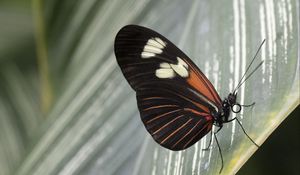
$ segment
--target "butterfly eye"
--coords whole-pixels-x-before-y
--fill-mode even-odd
[[[235,104],[232,106],[231,107],[232,112],[237,113],[239,113],[241,110],[241,105],[239,104]]]

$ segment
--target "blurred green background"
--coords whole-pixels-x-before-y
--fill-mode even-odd
[[[156,174],[218,174],[220,163],[218,152],[214,149],[204,154],[200,150],[205,147],[206,138],[189,150],[179,153],[172,153],[161,148],[149,138],[139,119],[133,91],[129,87],[117,66],[113,51],[113,42],[115,34],[122,26],[132,23],[148,26],[162,33],[186,52],[212,81],[222,96],[227,95],[231,84],[237,80],[242,71],[237,62],[245,66],[264,37],[268,40],[260,56],[265,59],[265,67],[258,71],[241,91],[241,97],[244,102],[255,101],[257,105],[253,111],[245,111],[244,126],[255,140],[261,144],[272,133],[272,134],[255,154],[249,159],[256,149],[234,125],[226,126],[220,137],[225,159],[224,174],[232,174],[243,166],[236,174],[243,175],[290,174],[300,174],[299,161],[300,152],[299,89],[299,0],[263,1],[229,0],[225,2],[188,0],[184,2],[179,0],[174,1],[120,0],[60,0],[43,1],[39,0],[0,0],[0,175],[18,174],[20,175],[31,174]],[[282,125],[272,132],[283,120]]]

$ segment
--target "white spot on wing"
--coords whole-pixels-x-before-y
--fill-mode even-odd
[[[163,45],[159,42],[153,39],[149,39],[146,45],[149,45],[162,49],[166,46],[164,45]]]
[[[175,74],[173,70],[168,68],[160,68],[162,69],[157,69],[155,73],[155,75],[159,78],[171,78],[175,77]]]
[[[153,38],[164,47],[166,47],[166,43],[162,40],[160,38],[156,37],[157,38]]]
[[[173,65],[175,64],[170,64],[172,68],[176,73],[182,77],[188,77],[188,72],[186,68],[182,65],[181,64]]]
[[[154,53],[146,52],[142,52],[141,57],[144,58],[148,58],[153,57],[156,55]]]
[[[161,63],[160,66],[162,68],[171,68],[170,64],[168,63]]]
[[[164,41],[157,37],[149,39],[143,49],[143,53],[142,51],[141,56],[143,58],[148,58],[153,57],[157,54],[161,54],[163,51],[163,50],[166,46],[166,42],[164,42]]]
[[[162,53],[162,50],[159,48],[153,46],[147,45],[145,46],[143,51],[146,52],[148,52],[158,54]]]
[[[175,76],[175,72],[180,76],[183,78],[185,78],[189,76],[188,70],[188,66],[181,58],[177,57],[178,63],[176,64],[171,64],[164,62],[160,64],[160,68],[156,70],[156,76],[159,78],[174,78]]]
[[[188,65],[185,63],[187,62],[185,62],[179,57],[177,57],[178,63],[178,65],[182,65],[186,68],[188,68]]]

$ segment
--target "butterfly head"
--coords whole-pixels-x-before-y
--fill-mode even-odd
[[[226,98],[228,99],[224,99],[227,101],[228,105],[230,105],[230,107],[231,107],[236,104],[236,100],[237,94],[235,93],[229,93],[228,97]]]
[[[236,102],[237,94],[238,93],[230,93],[227,98],[227,99],[224,100],[223,104],[226,103],[226,107],[232,109],[230,110],[234,113],[239,113],[241,110],[241,105]]]
[[[241,105],[237,103],[236,104],[236,100],[237,94],[235,93],[230,93],[227,98],[224,99],[222,103],[222,109],[220,113],[219,112],[216,118],[216,122],[217,126],[222,126],[223,123],[226,123],[232,120],[229,119],[230,113],[231,111],[235,113],[239,113],[241,109]]]

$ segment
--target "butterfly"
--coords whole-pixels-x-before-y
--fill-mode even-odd
[[[235,90],[222,100],[213,85],[197,66],[193,62],[190,58],[165,37],[158,33],[145,27],[134,25],[126,25],[117,34],[115,39],[114,48],[115,56],[123,74],[133,90],[136,92],[136,97],[141,119],[146,129],[158,144],[168,149],[176,151],[183,150],[193,145],[210,132],[212,137],[212,128],[214,124],[218,129],[214,134],[216,140],[220,151],[223,169],[223,160],[220,147],[217,139],[216,134],[222,128],[223,124],[236,120],[242,128],[240,121],[236,118],[229,118],[231,112],[238,113],[241,111],[241,107],[253,106],[255,104],[247,105],[242,105],[237,102],[237,90],[248,77],[245,77],[246,72]],[[258,146],[247,134],[243,128],[244,132],[253,143]],[[248,70],[254,60],[254,58],[247,69]],[[263,63],[261,63],[255,70]],[[211,144],[211,138],[209,144]]]

